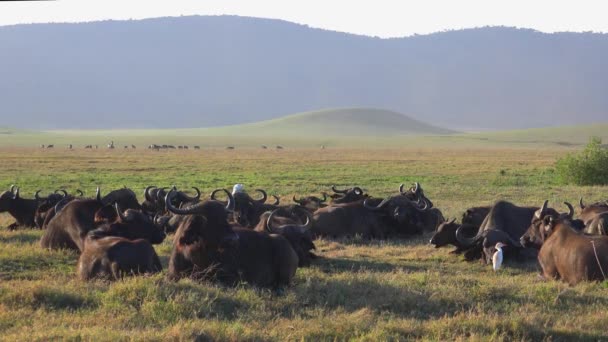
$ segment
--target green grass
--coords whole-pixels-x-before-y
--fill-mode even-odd
[[[608,283],[586,283],[570,288],[558,282],[542,282],[537,279],[537,263],[512,264],[499,273],[477,263],[468,263],[448,253],[450,248],[435,249],[427,245],[429,234],[409,240],[365,241],[358,238],[316,241],[320,258],[311,268],[299,269],[293,285],[281,296],[245,285],[234,288],[185,280],[175,283],[164,280],[164,273],[155,276],[130,278],[114,283],[78,281],[75,275],[76,253],[41,250],[37,242],[42,232],[35,230],[10,231],[0,228],[0,335],[3,340],[193,340],[445,340],[602,340],[608,338],[605,327],[608,310]],[[373,195],[382,196],[397,192],[398,184],[420,181],[426,193],[447,217],[459,216],[465,208],[504,199],[535,206],[547,198],[554,204],[567,200],[573,202],[583,195],[587,202],[605,199],[607,187],[558,186],[552,171],[555,160],[569,150],[555,147],[538,149],[493,147],[473,148],[459,146],[447,148],[412,147],[376,149],[333,148],[324,150],[305,148],[271,151],[246,149],[156,152],[147,150],[49,151],[32,148],[0,149],[0,190],[19,183],[22,195],[31,197],[37,188],[50,191],[58,187],[80,188],[92,195],[97,184],[105,191],[127,184],[140,196],[146,184],[198,186],[206,192],[242,181],[248,188],[261,187],[288,203],[292,195],[317,194],[333,185],[361,185]],[[165,267],[171,250],[171,236],[156,248]],[[0,214],[0,227],[12,223],[7,214]]]

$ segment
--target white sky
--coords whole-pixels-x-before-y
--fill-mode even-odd
[[[569,1],[553,0],[407,0],[305,0],[105,0],[59,0],[39,2],[0,2],[0,25],[40,22],[74,22],[110,19],[137,19],[154,17],[188,15],[217,15],[224,14],[281,19],[320,28],[383,37],[394,37],[430,33],[443,30],[498,25],[532,28],[545,32],[566,31],[585,31],[608,32],[608,0],[575,0]]]

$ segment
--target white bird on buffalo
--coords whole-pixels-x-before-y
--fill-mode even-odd
[[[501,267],[503,260],[503,252],[502,247],[508,246],[502,242],[498,242],[495,246],[496,251],[493,255],[492,257],[493,265],[493,270],[496,271]]]
[[[237,193],[244,192],[244,185],[239,183],[240,184],[236,184],[233,186],[232,195],[235,195]]]

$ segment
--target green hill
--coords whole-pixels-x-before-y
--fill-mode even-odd
[[[201,132],[206,135],[230,135],[234,134],[255,136],[260,135],[285,136],[367,136],[428,135],[449,134],[455,132],[418,121],[401,114],[387,110],[368,108],[340,108],[338,109],[328,109],[295,114],[276,119],[247,124],[205,129]]]

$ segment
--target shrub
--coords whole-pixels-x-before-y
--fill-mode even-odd
[[[602,146],[602,142],[600,138],[596,137],[592,137],[584,150],[577,153],[571,153],[558,160],[556,164],[556,171],[561,181],[567,184],[586,185],[603,185],[608,184],[608,149]]]

